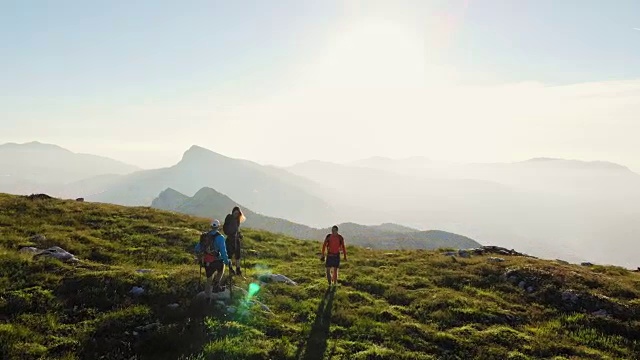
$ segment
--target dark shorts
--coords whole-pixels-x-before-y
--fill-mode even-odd
[[[337,255],[328,255],[326,258],[326,267],[328,268],[332,267],[339,268],[340,264],[340,256],[339,254]]]
[[[206,276],[207,278],[213,276],[214,273],[218,271],[223,271],[224,269],[224,265],[221,259],[208,264],[206,263],[205,262],[204,269],[205,267]]]
[[[231,258],[240,259],[241,255],[241,245],[239,239],[236,239],[235,236],[231,235],[226,238],[225,243],[227,250],[227,251],[229,258]]]

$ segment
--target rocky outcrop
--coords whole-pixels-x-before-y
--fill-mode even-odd
[[[80,261],[74,255],[63,249],[57,246],[53,246],[45,250],[40,250],[36,248],[32,247],[26,247],[19,250],[22,252],[33,253],[35,258],[42,256],[52,257],[64,262],[75,262]]]
[[[522,267],[507,270],[502,279],[525,291],[536,301],[547,305],[551,305],[557,309],[568,313],[577,312],[591,314],[595,316],[609,316],[624,320],[630,317],[632,312],[627,305],[623,304],[616,300],[601,294],[584,290],[571,289],[566,287],[564,277],[569,275],[556,274],[546,270],[532,267]]]
[[[52,199],[54,198],[46,194],[32,194],[26,197],[31,200],[45,200]]]

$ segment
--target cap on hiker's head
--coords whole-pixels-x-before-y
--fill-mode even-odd
[[[335,224],[332,228],[332,230],[338,230],[338,226],[336,225]]]
[[[215,219],[214,219],[211,224],[211,226],[213,229],[217,229],[220,227],[220,223],[219,220]]]

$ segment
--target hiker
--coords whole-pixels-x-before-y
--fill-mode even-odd
[[[230,256],[234,259],[236,268],[234,273],[232,266],[230,270],[233,274],[242,275],[240,264],[241,252],[241,241],[243,236],[240,230],[240,224],[244,222],[246,218],[238,206],[235,206],[232,210],[232,212],[226,216],[223,227],[223,232],[227,235],[226,242],[226,246],[229,252]]]
[[[347,259],[347,254],[343,236],[338,233],[338,226],[332,226],[332,233],[326,236],[322,248],[322,254],[321,261],[325,262],[325,251],[328,250],[325,267],[326,267],[326,274],[329,285],[337,285],[338,273],[338,269],[340,265],[340,251],[342,250],[345,262]],[[333,268],[333,275],[332,277],[331,270]]]
[[[220,284],[225,268],[225,264],[232,266],[228,256],[224,236],[219,232],[220,224],[219,220],[214,219],[211,224],[211,230],[202,234],[200,240],[196,246],[196,252],[198,255],[201,266],[204,266],[206,275],[205,290],[206,297],[211,301],[212,296],[212,292],[220,292],[224,290]]]

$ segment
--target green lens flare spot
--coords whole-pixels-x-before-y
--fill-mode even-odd
[[[248,293],[250,297],[252,297],[259,292],[261,286],[255,283],[251,283],[249,286],[249,288]]]

